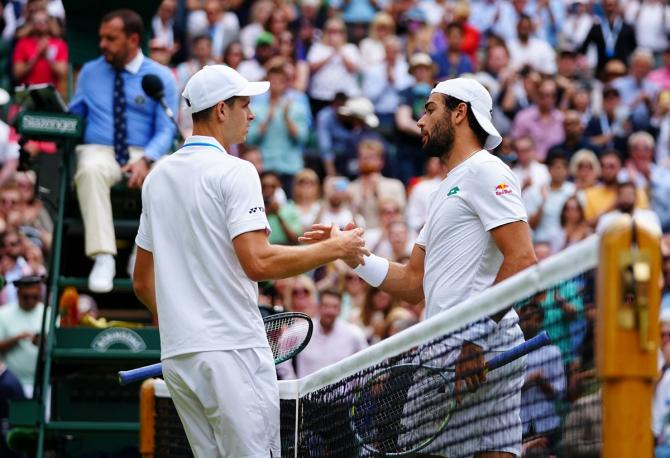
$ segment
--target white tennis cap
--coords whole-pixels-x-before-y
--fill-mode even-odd
[[[225,65],[207,65],[194,74],[188,81],[182,94],[187,106],[185,111],[190,114],[198,112],[211,107],[220,102],[235,96],[255,96],[266,92],[270,86],[270,82],[250,82],[235,70]]]
[[[473,79],[467,78],[456,78],[438,83],[431,93],[439,93],[451,96],[464,102],[469,102],[471,106],[473,113],[479,124],[489,135],[485,143],[484,148],[490,150],[495,148],[502,142],[502,137],[492,123],[492,99],[489,93],[482,84]]]

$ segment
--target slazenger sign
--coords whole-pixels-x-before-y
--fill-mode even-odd
[[[22,119],[22,125],[23,129],[38,130],[59,133],[68,133],[75,132],[77,128],[77,120],[62,118],[53,118],[38,116],[25,115]]]
[[[92,349],[99,352],[105,352],[113,345],[118,344],[126,346],[130,351],[134,353],[142,351],[146,349],[146,344],[139,334],[129,329],[123,328],[110,328],[99,333],[93,340],[91,344]]]

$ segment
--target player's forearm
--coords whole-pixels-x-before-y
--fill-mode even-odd
[[[408,265],[404,265],[390,261],[388,273],[379,288],[380,289],[395,297],[413,304],[417,304],[424,299],[423,282],[423,277],[412,272]]]
[[[537,260],[534,253],[532,251],[532,246],[530,249],[512,256],[508,255],[503,258],[503,262],[500,267],[494,282],[496,284],[508,278],[532,265],[536,264]]]
[[[151,312],[152,314],[156,315],[157,313],[155,295],[155,288],[152,281],[150,285],[146,285],[141,287],[135,286],[134,290],[137,297]]]
[[[334,240],[330,239],[313,245],[297,246],[269,245],[263,253],[259,253],[246,273],[252,280],[257,281],[292,277],[314,269],[319,266],[332,262],[342,256],[339,246]]]

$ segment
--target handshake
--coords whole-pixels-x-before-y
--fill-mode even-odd
[[[330,225],[316,224],[312,225],[311,230],[306,232],[298,239],[300,243],[307,244],[312,244],[320,242],[324,242],[324,249],[330,250],[351,267],[354,268],[361,264],[365,264],[364,257],[370,255],[370,253],[365,246],[365,242],[363,237],[364,230],[357,227],[354,223],[350,223],[342,230],[335,224]]]

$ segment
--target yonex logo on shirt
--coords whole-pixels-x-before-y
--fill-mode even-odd
[[[504,195],[513,193],[509,185],[505,183],[501,183],[495,187],[495,194],[498,196]]]
[[[254,207],[250,209],[248,213],[251,214],[259,212],[263,212],[266,210],[262,207]]]
[[[460,190],[461,189],[457,186],[453,186],[449,191],[447,195],[447,197],[457,194]]]

